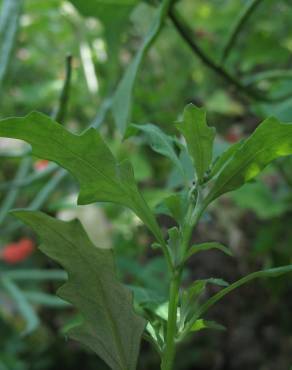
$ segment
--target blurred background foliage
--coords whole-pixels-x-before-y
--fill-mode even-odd
[[[130,157],[138,180],[150,205],[159,215],[160,224],[166,228],[172,226],[169,218],[161,212],[160,204],[182,180],[169,161],[153,150],[153,137],[140,132],[121,143],[122,138],[115,126],[110,108],[114,92],[125,70],[139,49],[155,14],[158,1],[132,1],[133,5],[119,11],[119,6],[97,5],[95,1],[31,0],[1,0],[0,5],[0,117],[24,115],[34,110],[55,116],[68,66],[72,68],[67,111],[61,122],[71,131],[80,132],[90,125],[99,128],[118,158]],[[102,247],[115,249],[119,273],[124,282],[133,288],[136,298],[141,302],[153,294],[161,300],[162,310],[167,287],[166,268],[159,252],[149,247],[153,241],[138,219],[130,211],[107,204],[76,207],[77,188],[72,179],[54,165],[31,157],[26,146],[20,142],[1,139],[0,144],[0,364],[0,370],[106,369],[98,359],[75,343],[64,340],[64,328],[78,318],[69,307],[53,295],[54,290],[64,278],[63,272],[34,248],[37,242],[31,232],[7,214],[11,208],[25,207],[43,210],[63,219],[80,218],[94,243]],[[133,95],[131,123],[154,123],[168,133],[175,133],[174,124],[186,103],[193,102],[207,109],[209,122],[221,134],[215,146],[218,153],[231,143],[246,137],[265,116],[272,115],[286,122],[292,122],[292,0],[271,1],[220,0],[179,0],[176,6],[192,44],[182,37],[170,17],[156,41],[147,53],[138,72]],[[284,159],[269,167],[260,178],[216,203],[199,226],[194,236],[194,241],[218,240],[230,247],[236,256],[233,260],[215,251],[206,252],[190,262],[185,281],[191,278],[220,277],[232,281],[260,267],[272,267],[292,263],[292,188],[291,159]],[[234,293],[209,314],[229,329],[223,333],[202,332],[181,348],[176,369],[217,370],[290,370],[292,366],[292,286],[288,279],[259,282]],[[159,360],[147,344],[143,342],[139,369],[157,368]],[[228,50],[230,36],[242,18],[243,24]],[[250,87],[260,93],[258,98],[249,93]]]

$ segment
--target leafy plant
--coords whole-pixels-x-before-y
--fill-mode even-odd
[[[272,161],[280,157],[292,154],[292,125],[280,122],[273,117],[262,122],[249,138],[230,147],[217,158],[213,158],[213,144],[216,130],[208,126],[206,120],[206,112],[190,103],[184,110],[181,121],[175,125],[185,141],[179,141],[179,150],[186,152],[195,170],[194,178],[183,183],[172,196],[162,202],[178,225],[168,230],[167,237],[156,221],[155,216],[139,191],[130,162],[126,160],[118,162],[99,133],[92,128],[79,135],[72,134],[58,123],[42,114],[35,112],[23,118],[10,118],[0,121],[0,136],[19,139],[30,143],[35,156],[55,162],[71,173],[80,184],[79,204],[88,204],[96,202],[110,202],[128,207],[142,220],[156,239],[155,246],[161,249],[167,262],[169,277],[169,298],[162,306],[151,293],[142,302],[137,295],[134,300],[136,311],[134,311],[131,291],[117,280],[113,251],[94,247],[80,223],[76,220],[69,222],[60,221],[39,212],[21,210],[12,212],[15,216],[33,228],[43,242],[39,248],[68,272],[68,279],[58,292],[62,299],[71,303],[81,313],[82,321],[69,330],[69,335],[86,345],[102,358],[112,369],[127,370],[136,368],[140,342],[142,335],[151,342],[161,357],[161,370],[173,370],[177,344],[192,333],[205,329],[222,329],[221,325],[204,319],[206,312],[227,294],[254,279],[265,277],[276,277],[292,271],[292,265],[255,272],[231,284],[219,279],[196,280],[187,287],[182,286],[183,273],[188,262],[196,253],[211,249],[217,249],[227,254],[232,254],[228,248],[214,241],[208,241],[202,244],[192,245],[192,233],[209,205],[224,194],[238,188],[255,177]],[[140,128],[153,139],[153,148],[170,159],[179,167],[184,177],[183,165],[175,147],[178,137],[166,136],[157,126],[147,125]],[[208,284],[214,284],[221,288],[218,293],[205,300],[204,293]]]

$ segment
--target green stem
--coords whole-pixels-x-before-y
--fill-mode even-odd
[[[170,284],[167,328],[166,337],[166,344],[162,358],[161,370],[172,370],[174,363],[176,351],[177,320],[177,314],[179,302],[179,292],[184,264],[182,263],[174,269]],[[202,213],[200,210],[201,208],[201,197],[200,188],[196,186],[197,194],[196,200],[193,199],[193,191],[191,190],[189,194],[189,200],[188,198],[189,205],[185,220],[185,223],[182,229],[181,252],[181,257],[184,258],[188,250],[192,234],[193,229],[197,223]]]
[[[175,340],[177,332],[177,314],[179,298],[179,289],[181,281],[181,273],[175,273],[171,281],[170,286],[170,296],[168,312],[167,332],[166,339],[166,344],[162,359],[161,370],[172,370],[174,362],[176,351],[176,345]]]

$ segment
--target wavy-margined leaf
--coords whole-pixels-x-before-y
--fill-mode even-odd
[[[286,156],[292,154],[292,124],[282,123],[274,118],[269,118],[259,125],[259,126],[251,136],[239,146],[222,170],[215,181],[204,203],[205,207],[213,200],[225,193],[236,189],[240,187],[245,183],[249,181],[259,174],[269,163],[279,157]]]
[[[17,217],[33,228],[40,237],[42,241],[40,248],[45,254],[63,266],[68,273],[68,280],[58,291],[59,296],[70,303],[79,310],[83,319],[82,324],[74,327],[69,332],[69,336],[81,342],[90,348],[96,353],[114,370],[135,370],[141,338],[146,322],[134,312],[132,305],[132,295],[129,290],[118,281],[116,275],[112,250],[99,249],[92,244],[82,226],[78,220],[67,222],[54,219],[40,212],[22,211],[13,211]]]
[[[182,122],[177,125],[178,130],[182,133],[186,140],[187,144],[188,150],[193,160],[198,180],[200,182],[202,181],[207,170],[208,170],[212,160],[213,147],[213,143],[215,138],[215,129],[208,126],[206,120],[206,112],[203,108],[198,108],[192,104],[188,104],[184,110]]]
[[[14,138],[24,140],[31,144],[34,156],[50,160],[55,162],[69,171],[78,181],[80,185],[80,194],[78,200],[78,204],[87,204],[99,201],[112,202],[123,205],[133,210],[143,221],[149,228],[160,242],[163,243],[163,239],[158,225],[152,213],[138,189],[135,180],[131,164],[127,161],[118,163],[113,155],[99,134],[95,129],[91,128],[81,135],[75,135],[66,130],[64,127],[43,114],[34,112],[23,118],[9,118],[0,121],[0,136]]]
[[[154,20],[147,34],[141,47],[126,71],[116,90],[113,100],[112,110],[116,124],[121,133],[124,134],[130,117],[132,93],[137,73],[140,65],[149,49],[156,39],[161,30],[168,13],[169,8],[172,0],[163,0],[158,10]]]

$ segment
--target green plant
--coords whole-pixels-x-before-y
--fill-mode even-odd
[[[153,148],[170,159],[179,170],[183,181],[177,192],[163,200],[162,209],[175,220],[178,225],[167,230],[167,237],[157,222],[154,214],[147,204],[137,186],[130,160],[117,161],[99,133],[93,127],[80,135],[72,134],[61,125],[45,115],[34,112],[23,118],[10,118],[0,121],[0,136],[24,140],[32,145],[32,152],[35,156],[55,162],[71,173],[80,185],[78,204],[88,204],[96,202],[111,202],[130,208],[146,225],[156,240],[153,246],[161,249],[167,262],[169,277],[169,297],[162,307],[151,295],[141,303],[136,295],[134,311],[131,291],[119,282],[116,276],[113,250],[98,249],[93,245],[79,221],[64,222],[35,211],[15,210],[13,214],[33,228],[42,240],[41,250],[64,267],[68,274],[68,279],[58,292],[60,297],[78,309],[82,318],[70,328],[69,335],[91,348],[113,369],[135,370],[142,335],[151,342],[161,357],[161,370],[173,370],[177,344],[194,332],[204,329],[223,329],[219,324],[205,320],[206,311],[227,294],[254,279],[262,277],[275,277],[292,271],[292,265],[255,272],[230,285],[221,279],[195,280],[188,288],[182,287],[183,273],[189,259],[197,253],[210,249],[216,249],[230,255],[230,250],[215,241],[192,245],[192,232],[209,205],[222,195],[238,188],[255,177],[272,161],[280,157],[292,154],[292,125],[279,122],[274,118],[265,119],[249,138],[231,146],[217,158],[212,158],[215,129],[207,125],[205,111],[190,104],[185,108],[181,121],[176,124],[177,131],[182,134],[184,141],[175,136],[169,136],[153,125],[133,125],[127,136],[132,135],[138,127],[148,135]],[[184,154],[194,164],[195,176],[191,179],[185,165],[177,151]],[[204,294],[207,284],[214,284],[223,288],[206,300]]]

